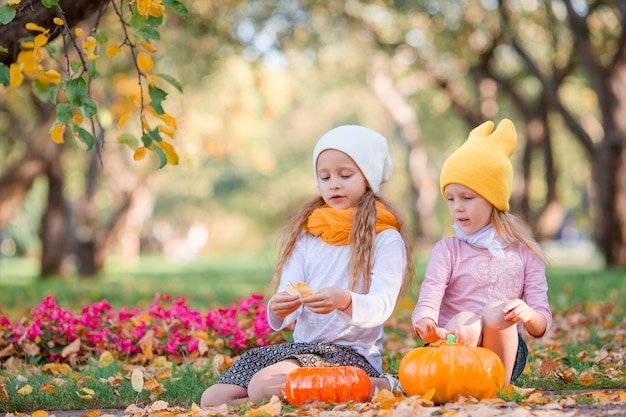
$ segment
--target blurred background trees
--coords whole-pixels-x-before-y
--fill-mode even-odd
[[[131,261],[144,251],[186,258],[213,251],[273,249],[274,235],[294,209],[315,191],[310,158],[312,147],[321,134],[340,123],[364,124],[387,136],[396,167],[394,178],[383,192],[404,207],[419,247],[425,249],[452,230],[438,187],[438,171],[445,157],[465,140],[470,129],[485,120],[513,119],[520,135],[514,161],[517,171],[512,210],[528,221],[543,242],[559,239],[572,242],[587,236],[595,242],[608,266],[626,266],[626,100],[625,41],[626,1],[423,1],[403,2],[226,0],[189,3],[187,17],[168,15],[162,28],[154,70],[170,74],[183,85],[184,93],[168,97],[167,111],[178,120],[174,144],[181,163],[157,171],[158,160],[152,155],[134,162],[132,150],[116,139],[120,136],[114,117],[117,96],[130,88],[132,65],[103,65],[93,92],[105,131],[100,163],[78,140],[68,140],[59,146],[50,140],[50,106],[23,90],[0,88],[0,252],[5,256],[30,255],[41,259],[42,275],[93,274],[105,266],[107,256],[121,256]],[[69,214],[55,218],[49,208],[61,206]],[[58,252],[46,260],[46,238]],[[103,22],[97,30],[107,33],[117,26]],[[98,245],[100,251],[84,251],[90,245]],[[66,232],[72,239],[55,240]]]

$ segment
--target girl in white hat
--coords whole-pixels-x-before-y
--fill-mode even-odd
[[[466,142],[445,161],[440,175],[441,191],[448,204],[449,213],[453,220],[457,236],[440,240],[432,250],[417,304],[412,315],[412,322],[419,337],[429,343],[445,338],[448,333],[456,334],[460,343],[489,348],[501,358],[505,368],[505,385],[519,377],[525,367],[528,351],[522,335],[525,330],[532,337],[540,337],[550,330],[552,318],[547,296],[546,263],[540,248],[522,222],[508,213],[513,179],[513,170],[510,160],[515,148],[517,137],[513,122],[504,118],[495,130],[493,121],[485,122],[471,131]]]
[[[344,125],[331,130],[321,137],[314,148],[312,161],[315,179],[320,195],[305,204],[286,226],[273,282],[279,289],[268,301],[268,321],[273,330],[280,330],[295,323],[293,334],[294,342],[256,348],[245,352],[221,378],[203,393],[200,406],[262,401],[284,392],[287,375],[296,368],[314,366],[320,361],[332,364],[358,366],[370,376],[373,394],[377,389],[393,389],[394,378],[383,374],[381,354],[384,322],[391,316],[398,298],[410,285],[413,273],[410,241],[406,227],[395,209],[379,195],[380,186],[390,178],[393,167],[385,138],[376,132],[362,126]],[[298,282],[306,282],[313,291],[312,295],[293,295],[288,286]]]

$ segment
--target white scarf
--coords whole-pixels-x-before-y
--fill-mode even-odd
[[[453,226],[456,232],[458,238],[470,244],[480,248],[487,248],[491,255],[502,259],[504,256],[503,248],[508,246],[500,240],[491,223],[490,223],[481,229],[471,234],[467,234],[460,229],[455,222]]]

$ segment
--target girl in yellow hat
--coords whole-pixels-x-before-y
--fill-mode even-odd
[[[321,361],[332,364],[357,366],[370,376],[372,390],[392,389],[396,379],[382,373],[382,344],[384,323],[391,315],[400,294],[409,287],[413,273],[410,243],[406,226],[390,203],[379,195],[381,185],[390,179],[393,167],[385,138],[377,132],[361,126],[346,125],[332,129],[320,138],[313,151],[312,165],[319,194],[302,206],[300,210],[287,224],[273,282],[279,289],[268,301],[268,323],[276,331],[295,324],[293,335],[294,342],[255,348],[243,353],[228,371],[202,394],[201,406],[263,401],[284,392],[286,380],[290,372],[300,367],[313,367]],[[305,282],[312,291],[300,294],[293,290],[294,284]]]
[[[517,137],[513,122],[504,118],[494,131],[494,122],[485,122],[471,131],[466,142],[445,161],[440,176],[441,193],[447,201],[449,213],[453,220],[456,236],[440,240],[432,250],[416,306],[412,314],[412,323],[419,337],[429,343],[445,338],[448,333],[455,334],[460,342],[493,350],[502,360],[506,370],[505,385],[519,377],[525,366],[528,350],[523,338],[524,328],[531,337],[541,337],[549,331],[552,318],[547,296],[546,261],[538,245],[522,222],[508,213],[513,179],[513,170],[510,160],[515,148]]]

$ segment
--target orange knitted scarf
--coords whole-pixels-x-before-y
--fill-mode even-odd
[[[355,208],[343,209],[334,209],[326,205],[314,210],[307,220],[304,229],[315,236],[318,236],[326,243],[334,245],[347,245],[354,218]],[[392,228],[398,231],[398,225],[396,217],[381,202],[376,201],[377,216],[376,221],[376,233]]]

